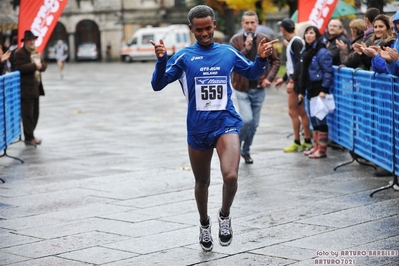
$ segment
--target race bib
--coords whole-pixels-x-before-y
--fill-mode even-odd
[[[219,76],[215,76],[213,77],[196,77],[195,80],[196,102],[196,111],[212,111],[225,110],[227,103],[227,77]]]

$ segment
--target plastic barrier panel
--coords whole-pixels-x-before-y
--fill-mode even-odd
[[[5,109],[4,102],[5,104],[4,97],[4,76],[0,76],[0,151],[2,151],[6,148],[5,133]]]
[[[5,133],[6,141],[6,147],[10,144],[21,135],[21,121],[20,98],[20,75],[19,71],[10,73],[4,76],[5,100],[5,107],[6,135]]]
[[[353,69],[349,68],[342,68],[334,67],[334,82],[333,89],[329,92],[334,95],[335,107],[334,112],[327,117],[327,121],[329,126],[329,139],[349,150],[353,150],[353,131],[354,119],[353,115],[354,111],[353,82]]]
[[[394,171],[395,175],[399,176],[399,77],[394,77],[393,80],[393,97],[394,101],[393,105],[394,115],[393,119],[394,121],[394,136],[395,140],[394,144],[395,146],[394,153],[395,167]]]
[[[356,118],[354,129],[354,150],[355,154],[359,155],[389,171],[393,171],[393,106],[392,75],[378,74],[369,71],[359,70],[354,73],[354,88],[355,110],[354,114]]]

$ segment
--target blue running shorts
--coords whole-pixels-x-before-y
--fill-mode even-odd
[[[217,140],[222,136],[226,134],[239,134],[240,130],[238,127],[225,127],[225,128],[205,133],[202,133],[194,135],[188,135],[187,140],[188,143],[193,149],[198,150],[205,150],[212,147],[214,148],[216,145]]]

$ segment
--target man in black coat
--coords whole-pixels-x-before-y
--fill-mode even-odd
[[[40,56],[37,52],[35,44],[37,37],[29,30],[24,32],[24,37],[21,41],[25,44],[15,52],[14,64],[15,70],[20,71],[21,97],[21,115],[23,127],[24,138],[26,144],[37,145],[41,145],[41,140],[35,138],[34,133],[39,117],[39,96],[44,94],[41,76],[41,72],[45,71],[47,66],[45,62],[42,61]]]

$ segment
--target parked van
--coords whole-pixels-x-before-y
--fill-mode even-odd
[[[130,38],[126,45],[123,45],[120,51],[121,60],[126,62],[139,61],[156,60],[156,57],[153,45],[149,42],[152,40],[158,43],[161,38],[163,40],[169,56],[173,55],[175,52],[192,44],[189,27],[186,25],[178,25],[171,25],[164,27],[147,27],[138,29]]]

